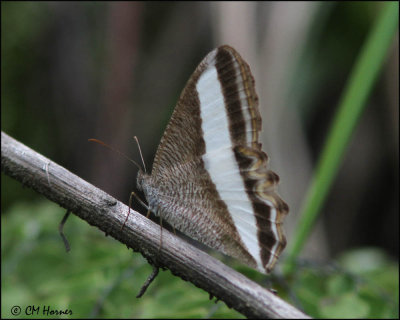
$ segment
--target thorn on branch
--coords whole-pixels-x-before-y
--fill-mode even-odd
[[[278,291],[276,289],[270,288],[269,291],[275,295],[277,296],[278,295]]]

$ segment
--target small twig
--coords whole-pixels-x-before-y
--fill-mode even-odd
[[[154,280],[158,274],[159,272],[159,268],[155,266],[153,266],[153,270],[151,274],[147,279],[145,283],[143,285],[139,293],[136,297],[137,298],[138,298],[142,297],[145,292],[149,286]]]
[[[68,241],[63,232],[63,228],[65,224],[65,223],[69,216],[71,212],[72,211],[68,210],[67,211],[62,220],[60,223],[59,228],[59,232],[62,239],[63,240],[66,251],[67,252],[71,251],[70,250],[70,245]]]

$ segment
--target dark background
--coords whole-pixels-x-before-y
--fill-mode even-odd
[[[255,77],[263,121],[263,145],[271,160],[271,168],[281,176],[280,193],[291,209],[285,225],[290,242],[315,162],[319,156],[339,100],[362,45],[382,6],[380,2],[331,2],[327,3],[255,2],[234,4],[227,2],[67,2],[1,2],[1,123],[3,131],[125,203],[135,186],[137,168],[124,159],[104,148],[88,142],[88,138],[97,138],[117,148],[136,161],[141,162],[133,136],[138,136],[147,166],[151,165],[159,141],[181,91],[189,77],[203,57],[214,48],[225,43],[234,46],[248,62]],[[304,255],[314,260],[330,258],[347,249],[368,246],[381,247],[394,258],[398,260],[399,241],[398,196],[398,38],[397,36],[355,132],[342,165]],[[18,202],[37,201],[44,198],[2,174],[2,215]]]

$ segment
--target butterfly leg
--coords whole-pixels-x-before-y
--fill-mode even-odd
[[[150,210],[148,206],[141,200],[135,192],[131,192],[131,194],[129,200],[129,207],[127,216],[121,228],[121,230],[123,229],[128,219],[130,212],[130,211],[132,207],[132,198],[135,197],[141,205],[147,209],[148,211],[148,216],[150,211]]]
[[[158,250],[159,254],[161,252],[162,244],[162,229],[163,231],[162,222],[162,216],[160,213],[160,244]],[[149,218],[150,216],[151,211],[149,208],[146,215],[146,218]],[[175,229],[173,229],[174,231],[175,234]]]
[[[69,216],[71,212],[69,211],[71,210],[67,210],[67,211],[62,220],[59,226],[59,232],[61,237],[63,241],[65,246],[66,252],[69,252],[70,250],[70,246],[68,241],[64,234],[63,230],[65,223]]]
[[[139,293],[136,297],[137,298],[138,298],[142,297],[148,287],[158,274],[159,270],[159,268],[155,266],[153,266],[153,270],[151,275],[148,278],[142,287]]]
[[[162,216],[160,213],[160,245],[158,250],[159,252],[159,254],[161,254],[162,242],[162,233],[163,229],[162,224]]]

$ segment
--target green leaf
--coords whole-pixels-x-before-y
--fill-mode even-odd
[[[368,316],[370,308],[368,304],[354,293],[351,292],[340,296],[336,298],[327,298],[323,299],[320,303],[320,311],[321,317],[330,318],[364,318]]]

